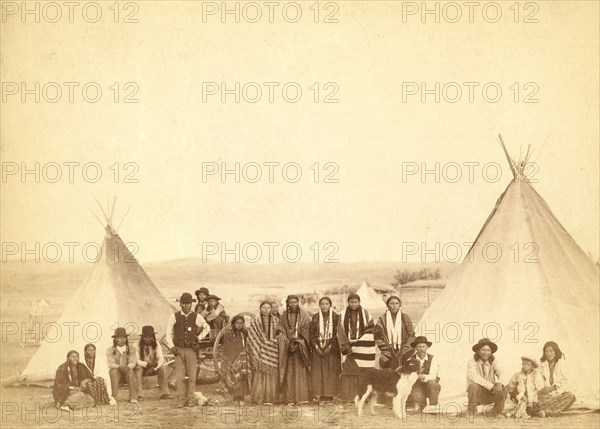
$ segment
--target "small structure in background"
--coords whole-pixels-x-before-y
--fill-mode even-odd
[[[423,290],[424,294],[424,306],[429,307],[434,299],[444,288],[446,284],[446,279],[424,279],[422,280],[417,280],[401,285],[398,289],[401,299],[403,299],[403,292],[411,290]],[[432,294],[430,289],[434,289],[436,292]],[[436,295],[432,298],[432,295]]]
[[[52,320],[51,316],[55,314],[54,310],[50,310],[48,302],[44,299],[40,299],[35,302],[32,309],[29,313],[28,329],[22,333],[21,347],[30,346],[39,346],[44,339],[44,330],[43,328],[48,320]]]

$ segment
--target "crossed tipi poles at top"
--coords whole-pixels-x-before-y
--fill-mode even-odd
[[[115,229],[113,221],[114,219],[114,212],[116,204],[117,198],[116,196],[113,198],[112,207],[108,199],[107,200],[106,211],[95,196],[94,199],[100,209],[104,219],[106,223],[104,224],[97,214],[90,209],[90,211],[92,214],[101,225],[103,229],[105,229],[111,233],[111,234],[116,235],[122,223],[132,207],[130,205]]]

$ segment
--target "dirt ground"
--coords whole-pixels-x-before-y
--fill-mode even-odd
[[[600,428],[600,413],[580,414],[567,414],[559,417],[542,419],[531,419],[525,422],[519,422],[512,419],[504,419],[491,422],[479,414],[472,420],[466,415],[456,416],[450,408],[447,414],[435,415],[410,413],[404,423],[393,416],[391,408],[380,404],[375,409],[376,416],[368,415],[368,407],[364,407],[366,415],[360,420],[357,416],[354,404],[337,401],[329,404],[277,405],[264,405],[260,407],[254,405],[238,406],[224,399],[218,391],[218,384],[198,385],[196,389],[209,398],[209,406],[179,409],[175,408],[175,400],[158,400],[159,394],[155,376],[145,379],[144,401],[136,405],[125,402],[128,390],[122,389],[120,393],[122,400],[117,407],[101,406],[68,412],[56,410],[52,404],[52,389],[42,387],[0,387],[0,398],[2,405],[2,418],[0,426],[6,428],[177,428],[207,427],[216,428],[234,427],[239,428],[282,428],[391,428],[398,427],[447,428],[477,427],[508,428],[520,427],[533,428]],[[13,362],[26,362],[38,348],[32,347],[23,348],[17,343],[5,343],[2,349],[2,373],[17,371]]]

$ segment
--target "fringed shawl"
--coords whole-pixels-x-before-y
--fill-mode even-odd
[[[273,374],[277,374],[279,357],[278,354],[278,341],[275,334],[279,328],[279,322],[277,318],[269,316],[271,330],[269,334],[268,326],[263,328],[261,315],[253,319],[248,330],[247,344],[250,356],[250,361],[252,370]]]

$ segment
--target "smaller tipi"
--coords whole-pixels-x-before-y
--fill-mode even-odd
[[[371,286],[366,279],[363,279],[361,286],[356,293],[360,296],[361,300],[361,306],[371,313],[373,316],[375,318],[386,310],[386,305],[383,299],[382,295],[378,294]]]
[[[53,380],[58,366],[65,361],[68,350],[78,350],[82,360],[84,345],[93,342],[96,346],[97,358],[105,358],[105,352],[112,344],[112,336],[116,327],[125,327],[133,336],[130,341],[140,334],[143,325],[152,325],[157,333],[157,338],[165,333],[168,317],[175,309],[157,288],[112,226],[112,210],[110,216],[102,209],[107,224],[101,252],[95,263],[91,273],[78,289],[55,324],[56,332],[48,333],[47,338],[51,337],[52,341],[45,339],[18,379],[18,382],[36,382]],[[68,333],[72,326],[72,334]]]

